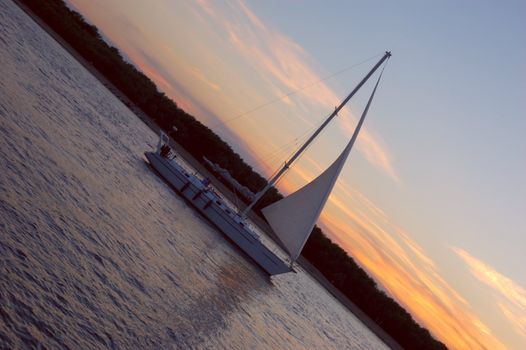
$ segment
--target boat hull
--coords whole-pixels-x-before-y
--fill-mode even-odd
[[[190,202],[195,209],[206,218],[243,251],[266,272],[270,275],[275,275],[290,272],[292,272],[291,268],[263,244],[250,230],[246,228],[245,224],[236,220],[234,214],[222,201],[218,196],[207,190],[207,186],[203,184],[193,175],[188,173],[180,166],[154,152],[144,152],[151,165],[172,187],[178,191],[180,195]]]

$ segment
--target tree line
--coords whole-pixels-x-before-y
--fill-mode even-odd
[[[203,156],[225,169],[241,184],[256,193],[267,184],[266,180],[242,159],[232,148],[210,129],[201,123],[194,117],[178,107],[176,103],[159,90],[153,82],[133,65],[126,61],[117,49],[105,42],[96,27],[86,22],[80,14],[68,8],[62,0],[19,0],[61,37],[88,62],[139,108],[197,159],[204,163]],[[306,244],[302,255],[308,260],[337,288],[398,342],[405,349],[447,349],[445,345],[432,337],[428,330],[420,326],[404,308],[378,288],[376,282],[339,246],[334,243],[316,226]],[[282,198],[276,188],[271,188],[254,209],[259,215],[261,208]]]

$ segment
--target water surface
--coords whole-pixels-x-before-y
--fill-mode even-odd
[[[264,348],[325,349],[386,349],[385,345],[305,273],[281,275],[271,281],[237,249],[206,223],[153,173],[145,163],[143,152],[154,147],[157,137],[78,63],[10,1],[0,0],[0,248],[0,348],[99,349],[199,348],[230,349]]]

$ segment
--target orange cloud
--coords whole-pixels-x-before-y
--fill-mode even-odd
[[[479,280],[492,288],[498,303],[497,303],[502,313],[508,320],[518,334],[526,338],[526,289],[520,286],[511,279],[503,275],[490,266],[472,256],[464,250],[454,247],[452,249],[468,266],[472,274]]]
[[[217,84],[209,80],[199,68],[190,66],[191,67],[187,67],[188,71],[190,72],[192,76],[206,84],[209,87],[216,91],[217,91],[221,90],[220,86]]]
[[[327,85],[322,82],[316,84],[307,90],[303,88],[321,80],[321,76],[314,71],[311,64],[312,60],[301,46],[292,40],[266,26],[243,1],[234,2],[229,10],[215,9],[213,3],[202,0],[197,3],[207,15],[219,26],[225,30],[232,46],[252,65],[256,67],[262,79],[272,87],[278,95],[282,95],[282,91],[297,91],[297,95],[304,99],[294,99],[306,116],[313,105],[320,107],[327,111],[331,111],[339,102],[341,98]],[[377,138],[364,129],[360,137],[359,148],[369,162],[382,169],[395,181],[399,181],[388,153],[381,145]],[[344,125],[344,129],[351,133],[354,129],[354,124],[349,120],[356,120],[347,109],[340,111]],[[308,124],[314,123],[311,119],[299,116]],[[288,99],[286,103],[291,104],[292,100]]]
[[[526,315],[523,310],[520,312],[506,304],[501,302],[497,304],[504,315],[509,321],[513,327],[516,332],[526,338]]]
[[[383,211],[357,190],[352,189],[346,184],[340,181],[331,195],[326,209],[322,213],[321,224],[330,237],[346,250],[364,267],[368,270],[385,289],[409,311],[418,322],[422,324],[452,349],[505,349],[506,347],[491,330],[474,312],[466,299],[459,294],[441,275],[435,263],[415,241],[405,232],[391,223]],[[311,159],[306,159],[311,165],[305,169],[297,169],[295,173],[300,182],[306,183],[318,174],[319,166]],[[289,179],[284,186],[289,192],[298,189],[298,183]],[[514,313],[509,317],[514,320],[517,329],[523,320]],[[521,295],[518,290],[514,295]]]
[[[352,255],[364,268],[368,270],[383,287],[410,312],[417,321],[422,324],[452,349],[505,349],[506,347],[486,324],[477,316],[468,303],[441,275],[435,263],[409,235],[391,223],[381,209],[357,191],[349,188],[346,184],[338,184],[338,190],[331,195],[327,208],[322,215],[321,224],[330,237]],[[352,202],[352,208],[347,204]]]

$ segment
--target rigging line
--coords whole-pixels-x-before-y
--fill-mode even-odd
[[[307,137],[317,126],[313,126],[302,134],[298,136],[291,141],[285,143],[273,150],[264,155],[260,156],[256,154],[254,154],[258,161],[267,167],[272,168],[271,164],[269,164],[270,160],[278,157],[282,153],[301,142],[303,142]],[[272,176],[276,174],[279,169],[279,167],[273,174]],[[284,162],[280,162],[280,164],[285,162],[288,157],[288,155]]]
[[[287,150],[293,146],[295,146],[300,142],[304,141],[310,133],[314,128],[312,128],[306,132],[301,136],[295,139],[293,143],[284,145],[287,147],[279,147],[281,148],[278,153],[275,154],[267,159],[262,161],[268,161],[273,158],[276,158],[279,154],[279,153],[287,151]],[[281,166],[280,166],[267,178],[267,182],[271,180],[277,173],[280,170]],[[285,164],[286,160],[290,158],[291,157],[287,155],[284,159],[280,164]]]
[[[315,126],[313,126],[302,134],[298,136],[291,141],[289,141],[283,144],[272,151],[265,155],[260,158],[261,160],[266,162],[276,157],[281,153],[288,150],[291,147],[296,146],[299,142],[304,140],[315,128]]]
[[[275,152],[267,157],[266,156],[263,160],[268,166],[272,167],[272,164],[280,163],[280,164],[285,162],[286,161],[286,157],[288,157],[289,150],[292,148],[296,149],[300,140],[295,140],[295,142],[294,143],[290,143],[285,145]]]
[[[220,126],[225,125],[240,118],[252,113],[262,108],[272,104],[295,94],[329,79],[344,72],[354,68],[367,62],[381,55],[381,53],[366,59],[358,63],[345,68],[338,71],[312,83],[299,88],[277,97],[260,105],[259,105],[252,109],[242,113],[232,118],[216,124],[211,126],[212,130],[213,129]]]
[[[278,184],[288,173],[289,172],[285,172],[276,180],[275,184]],[[303,156],[306,152],[303,152],[303,153],[299,155],[297,159],[293,163],[289,165],[289,169],[293,164],[296,164]],[[313,127],[302,136],[302,139],[305,139],[315,127]],[[279,167],[274,173],[272,176],[268,181],[276,174],[277,174],[280,169]],[[305,149],[305,151],[309,149],[312,145],[312,143],[311,142]],[[293,156],[288,156],[285,160],[284,164],[285,163],[286,163],[288,159],[289,159]],[[293,154],[297,151],[295,151],[291,154]],[[326,131],[324,130],[323,130],[322,133]]]
[[[313,126],[301,135],[295,138],[292,142],[288,142],[281,146],[276,149],[263,157],[256,156],[261,163],[271,168],[269,162],[270,160],[278,157],[282,153],[301,142],[303,142],[308,136],[317,126]],[[266,178],[267,182],[275,176],[280,169],[282,167],[280,166],[272,173],[270,177]],[[291,157],[287,155],[284,159],[280,164],[285,164],[286,160]]]
[[[389,61],[389,58],[388,58],[383,66],[381,71],[380,72],[378,80],[379,81],[382,76],[385,69]],[[278,184],[284,177],[289,172],[285,172],[276,180],[275,184]],[[298,157],[294,162],[294,164],[297,163],[298,160],[301,159],[306,152],[301,153]],[[309,144],[305,149],[305,151],[309,149],[312,145],[313,144]],[[293,165],[291,163],[289,167]],[[321,131],[324,132],[325,130]],[[376,90],[376,89],[377,88],[373,89]],[[277,172],[278,171],[274,172],[277,173]]]
[[[292,165],[297,163],[303,157],[306,152],[304,152],[305,153],[300,154],[294,162],[289,165],[289,168],[293,166]],[[275,182],[275,186],[276,185],[290,172],[286,171],[288,172],[284,172]],[[312,145],[313,144],[309,144],[305,149],[305,151],[307,151]],[[276,174],[280,169],[276,169],[278,170],[274,173]],[[289,157],[285,159],[287,160],[291,158]],[[322,133],[324,132],[323,130]],[[286,164],[286,161],[285,162]]]
[[[277,158],[279,154],[285,151],[289,148],[296,145],[306,137],[307,133],[305,133],[305,134],[293,140],[293,142],[289,142],[281,146],[275,150],[269,153],[267,156],[263,157],[256,156],[257,159],[265,166],[272,168],[272,167],[269,163],[271,159]],[[267,182],[275,176],[281,167],[281,165],[266,179]],[[285,158],[285,161],[279,163],[284,164],[288,158]]]

